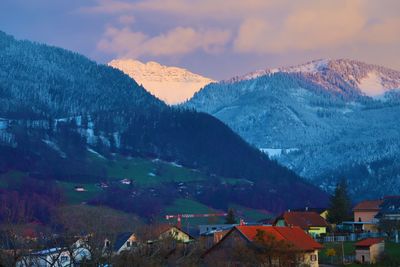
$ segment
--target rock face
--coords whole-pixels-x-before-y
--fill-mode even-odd
[[[113,60],[109,62],[109,66],[119,69],[142,85],[152,94],[166,103],[172,105],[181,103],[192,97],[194,94],[206,85],[215,81],[212,80],[193,73],[185,69],[174,67],[163,66],[156,62],[151,62],[143,63],[137,60],[125,59],[119,59],[117,60]]]
[[[229,80],[207,86],[199,92],[185,105],[211,114],[225,122],[235,131],[246,140],[268,154],[275,159],[304,177],[308,178],[325,189],[330,190],[339,178],[344,176],[351,181],[351,189],[356,197],[378,196],[394,193],[396,186],[400,185],[399,178],[400,166],[398,162],[400,149],[400,90],[400,72],[382,67],[351,60],[319,60],[293,67],[262,70]]]

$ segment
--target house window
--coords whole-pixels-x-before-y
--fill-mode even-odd
[[[131,242],[130,241],[126,241],[128,242],[126,243],[127,247],[131,247]]]
[[[60,262],[63,263],[67,262],[68,260],[68,256],[61,256],[60,258]]]
[[[317,261],[317,255],[313,254],[311,254],[310,257],[310,261]]]

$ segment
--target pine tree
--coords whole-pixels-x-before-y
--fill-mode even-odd
[[[225,219],[225,223],[228,224],[235,224],[236,222],[235,214],[234,213],[233,209],[229,209],[228,212],[228,213]]]
[[[342,179],[336,186],[334,194],[331,196],[330,203],[328,211],[328,222],[337,224],[349,219],[350,215],[351,207],[351,201],[349,197],[347,187],[347,183],[345,179]]]

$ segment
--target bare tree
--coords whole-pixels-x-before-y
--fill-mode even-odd
[[[63,227],[63,231],[66,236],[78,238],[79,236],[85,243],[85,247],[90,253],[90,261],[93,266],[97,266],[103,263],[110,263],[112,256],[112,249],[105,249],[105,241],[108,240],[112,244],[114,243],[117,237],[121,232],[134,231],[139,224],[140,224],[137,218],[132,215],[119,212],[103,207],[96,207],[84,205],[79,205],[75,206],[67,206],[60,209],[57,215],[57,220]]]

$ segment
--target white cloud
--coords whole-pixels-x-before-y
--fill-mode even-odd
[[[98,44],[98,49],[110,53],[115,53],[119,57],[128,57],[137,58],[143,56],[178,56],[187,54],[198,50],[202,50],[208,53],[215,53],[223,50],[225,45],[229,42],[231,35],[229,31],[216,29],[196,30],[190,27],[177,27],[165,33],[155,36],[149,36],[141,32],[136,32],[128,27],[119,28],[112,26],[108,26],[102,38]]]

